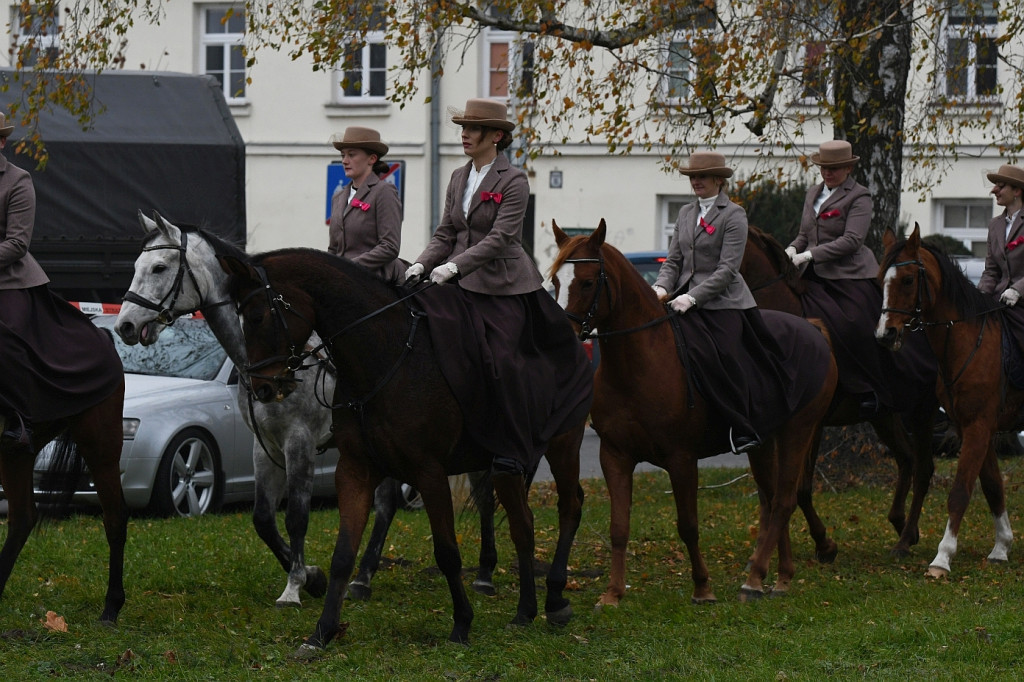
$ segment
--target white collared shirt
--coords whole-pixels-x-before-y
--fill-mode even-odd
[[[820,210],[825,201],[828,199],[835,190],[828,188],[828,186],[823,184],[822,189],[819,195],[816,199],[813,206],[816,215],[820,214]]]
[[[1005,230],[1004,239],[1008,239],[1011,228],[1015,221],[1021,209],[1019,209],[1011,215],[1009,215],[1005,218],[1006,222]]]
[[[717,198],[717,196],[698,199],[699,207],[699,213],[697,219],[696,226],[700,227],[700,221],[707,213]]]
[[[475,165],[471,165],[462,204],[464,213],[467,216],[472,200],[478,189],[483,179],[494,164],[494,161],[484,166],[477,172]]]

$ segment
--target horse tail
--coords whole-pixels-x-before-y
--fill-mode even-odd
[[[39,481],[38,488],[45,496],[48,512],[41,517],[56,519],[66,517],[71,511],[74,495],[85,476],[85,463],[69,433],[65,431],[51,443],[49,461]]]

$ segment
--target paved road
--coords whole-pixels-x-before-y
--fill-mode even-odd
[[[603,477],[599,461],[599,438],[594,430],[588,427],[585,434],[581,449],[581,468],[580,479]],[[748,464],[747,455],[735,455],[730,452],[699,460],[699,467],[747,468]],[[535,480],[540,481],[551,481],[551,474],[546,461],[542,459]],[[656,471],[661,469],[648,463],[641,463],[635,471]]]

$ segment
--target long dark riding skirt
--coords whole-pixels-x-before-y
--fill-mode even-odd
[[[492,455],[495,469],[533,473],[551,438],[581,422],[591,409],[593,373],[590,364],[561,307],[543,290],[512,296],[481,295],[451,285],[431,288],[416,298],[426,311],[431,338],[441,369],[461,408],[467,432],[476,445]]]
[[[0,411],[16,412],[37,423],[76,415],[106,399],[120,384],[123,374],[122,364],[108,335],[93,325],[87,316],[51,292],[46,284],[28,289],[0,290]]]

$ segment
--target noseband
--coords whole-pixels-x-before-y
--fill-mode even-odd
[[[182,315],[191,314],[200,308],[224,305],[230,302],[227,300],[212,304],[205,304],[201,302],[198,307],[188,310],[175,310],[175,305],[179,297],[183,292],[184,278],[187,273],[197,293],[201,296],[199,285],[187,259],[187,231],[181,230],[181,244],[165,244],[142,247],[142,252],[147,252],[161,250],[174,250],[179,252],[179,263],[175,278],[169,291],[158,301],[151,301],[130,290],[123,296],[122,300],[142,307],[157,312],[155,320],[161,324],[169,326]]]

